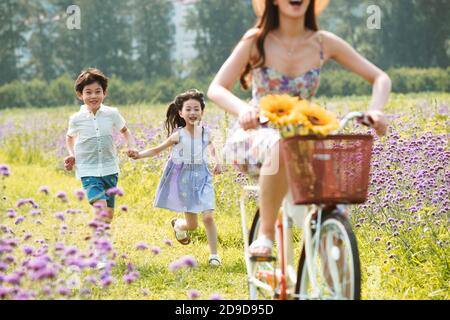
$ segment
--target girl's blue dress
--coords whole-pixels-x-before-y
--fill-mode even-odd
[[[212,175],[208,168],[207,162],[208,131],[202,127],[202,132],[201,137],[194,138],[183,128],[178,129],[180,139],[178,143],[174,145],[157,190],[154,206],[178,212],[200,213],[209,210],[214,210],[215,206],[215,197],[213,185]]]

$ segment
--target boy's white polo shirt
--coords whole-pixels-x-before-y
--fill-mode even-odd
[[[67,133],[68,136],[77,137],[75,145],[75,161],[76,176],[79,178],[87,176],[93,176],[100,177],[114,174],[119,172],[119,162],[115,145],[113,139],[113,131],[122,129],[126,123],[124,119],[116,108],[109,107],[102,104],[95,115],[89,111],[86,105],[82,105],[79,112],[72,115],[69,120],[69,127]]]

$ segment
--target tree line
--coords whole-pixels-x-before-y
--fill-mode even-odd
[[[41,1],[11,0],[1,0],[0,8],[0,85],[17,80],[41,79],[47,81],[54,80],[64,74],[74,77],[81,69],[92,66],[100,68],[109,76],[114,76],[124,80],[150,80],[176,78],[179,70],[172,54],[175,41],[174,11],[179,2],[166,0],[76,0],[81,12],[81,29],[68,29],[66,22],[69,17],[66,12],[73,0],[45,0]],[[413,67],[422,68],[433,67],[446,68],[449,64],[450,48],[448,16],[450,2],[446,0],[381,0],[377,1],[361,0],[331,0],[329,6],[319,19],[321,28],[334,32],[346,40],[369,59],[384,69],[402,67]],[[184,22],[185,27],[195,34],[195,45],[198,55],[185,69],[193,77],[211,77],[219,68],[245,31],[256,22],[249,0],[200,0],[191,6]],[[380,8],[380,29],[367,28],[367,7],[374,4]]]

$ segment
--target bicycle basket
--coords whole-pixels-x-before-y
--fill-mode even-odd
[[[351,135],[331,135],[323,137],[311,135],[301,136],[295,136],[290,138],[282,139],[280,145],[287,172],[289,186],[295,204],[311,204],[364,203],[367,197],[367,193],[373,140],[372,135]]]

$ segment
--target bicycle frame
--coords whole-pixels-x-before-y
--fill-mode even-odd
[[[249,242],[247,226],[247,215],[245,207],[245,200],[249,192],[255,192],[259,191],[259,186],[245,186],[242,191],[240,201],[241,217],[241,221],[244,244],[244,254],[246,265],[248,281],[258,287],[268,292],[273,296],[277,296],[276,288],[279,283],[280,289],[278,296],[279,299],[302,298],[294,294],[294,288],[297,281],[297,275],[294,260],[293,233],[292,229],[293,225],[303,229],[303,244],[305,248],[305,255],[309,277],[312,281],[313,291],[313,297],[319,298],[321,293],[314,276],[318,270],[313,262],[319,253],[319,240],[322,216],[324,205],[310,205],[306,206],[307,213],[302,226],[294,223],[294,220],[288,214],[289,207],[283,205],[278,216],[276,226],[276,239],[278,246],[278,252],[280,256],[280,270],[275,270],[270,279],[271,285],[263,282],[253,276],[253,273],[249,249]],[[336,265],[331,265],[330,273],[333,283],[336,284],[338,275],[338,271]],[[315,220],[312,219],[315,214],[318,214]],[[313,227],[315,230],[314,237],[312,231]],[[288,201],[287,196],[283,202]],[[327,251],[327,255],[332,254]],[[315,241],[312,240],[315,236]],[[276,274],[277,271],[281,272]]]
[[[240,201],[241,217],[241,221],[244,244],[244,254],[248,278],[248,281],[261,288],[271,293],[272,296],[275,296],[275,289],[278,282],[281,288],[279,298],[282,299],[286,299],[293,295],[293,290],[297,280],[296,270],[294,264],[294,251],[292,237],[292,227],[294,223],[292,219],[286,214],[286,211],[283,206],[277,219],[277,242],[279,246],[281,269],[281,273],[273,275],[272,287],[254,277],[253,276],[252,265],[250,259],[248,234],[247,225],[247,216],[245,206],[245,201],[248,192],[255,192],[259,191],[259,186],[245,186],[242,191]]]

